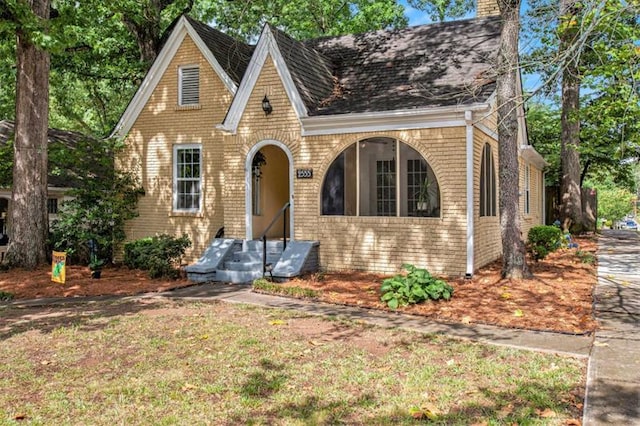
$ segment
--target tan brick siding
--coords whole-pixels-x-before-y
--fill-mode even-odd
[[[465,127],[380,132],[302,137],[300,124],[270,56],[250,96],[235,134],[222,133],[215,126],[223,121],[232,97],[191,40],[187,37],[135,123],[126,141],[126,149],[118,162],[122,168],[137,171],[147,194],[139,202],[140,217],[127,223],[127,238],[132,239],[163,233],[178,235],[186,232],[194,243],[185,260],[192,261],[199,256],[220,227],[224,225],[226,237],[246,238],[245,182],[247,155],[257,143],[273,140],[283,144],[293,158],[292,169],[313,168],[313,179],[293,179],[295,239],[320,241],[320,265],[328,270],[358,269],[388,273],[397,272],[403,263],[412,263],[442,274],[460,275],[466,273],[466,218]],[[360,140],[374,136],[394,138],[414,148],[427,160],[434,171],[440,187],[441,218],[321,216],[320,211],[323,179],[331,163],[345,149]],[[201,143],[203,159],[203,208],[200,214],[177,214],[172,212],[173,144]],[[498,159],[497,142],[476,128],[474,135],[474,200],[475,234],[474,269],[496,259],[501,253],[499,234],[498,217],[479,218],[479,179],[481,154],[485,141],[492,144],[497,177]],[[178,66],[200,63],[201,105],[196,109],[183,110],[177,107]],[[267,94],[274,110],[268,117],[262,110],[261,102]],[[532,170],[532,196],[542,192],[533,183],[537,181]],[[482,121],[490,128],[496,127],[494,116]]]
[[[542,193],[544,189],[542,186],[542,171],[532,164],[530,164],[530,206],[529,213],[525,213],[525,172],[527,163],[520,157],[519,162],[520,183],[521,193],[519,206],[520,210],[522,238],[526,243],[528,234],[529,228],[539,225],[543,223],[542,211],[543,207],[543,200]]]
[[[464,198],[457,196],[465,190],[464,160],[465,146],[465,127],[458,128],[366,133],[309,137],[301,137],[300,126],[272,61],[268,59],[258,80],[239,125],[237,135],[225,136],[225,159],[227,163],[225,202],[225,228],[230,236],[245,237],[244,176],[245,156],[254,144],[267,139],[278,140],[288,147],[294,158],[294,168],[313,168],[314,179],[296,179],[294,183],[295,205],[294,215],[296,239],[319,240],[321,265],[328,270],[358,269],[390,273],[398,271],[404,262],[427,267],[436,273],[464,274],[466,258],[465,245],[466,214]],[[320,215],[321,191],[323,178],[328,168],[341,151],[360,140],[371,136],[382,136],[395,138],[415,148],[424,156],[435,171],[441,190],[442,218],[341,217]],[[267,94],[273,106],[273,113],[266,117],[261,108],[261,99]]]
[[[146,194],[138,202],[139,217],[127,223],[126,230],[128,240],[164,233],[175,235],[188,234],[194,244],[187,252],[186,260],[193,260],[199,256],[224,221],[222,190],[224,183],[224,152],[221,132],[215,129],[215,125],[221,122],[230,104],[232,97],[192,40],[187,36],[133,126],[125,142],[125,149],[118,161],[120,168],[136,171]],[[197,143],[202,145],[202,189],[203,205],[200,213],[183,215],[172,213],[173,159],[173,144]],[[200,64],[200,108],[178,108],[178,66]]]
[[[497,141],[478,129],[474,129],[474,270],[479,268],[495,260],[501,256],[502,252],[502,248],[500,232],[498,202],[499,186],[499,169],[498,146]],[[480,217],[480,177],[482,156],[484,147],[486,143],[490,143],[494,162],[494,168],[496,179],[496,216],[490,216]]]
[[[477,9],[476,16],[479,17],[494,16],[500,14],[497,1],[495,0],[477,0]]]

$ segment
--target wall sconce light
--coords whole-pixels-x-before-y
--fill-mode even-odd
[[[273,109],[271,104],[267,96],[268,95],[265,95],[262,101],[262,108],[265,113],[265,115],[270,115]]]

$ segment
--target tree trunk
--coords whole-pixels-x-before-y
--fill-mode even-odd
[[[578,65],[579,59],[570,57],[565,62],[562,75],[562,102],[561,125],[561,201],[560,213],[562,225],[565,232],[583,232],[580,175],[581,169],[578,149],[580,142],[579,134],[580,130],[579,109],[579,103],[580,81]],[[575,0],[560,0],[560,52],[566,54],[573,43],[580,24],[577,20],[577,6]]]
[[[518,126],[517,111],[519,99],[517,89],[519,21],[520,0],[497,0],[503,22],[498,59],[497,92],[498,115],[499,153],[500,169],[499,173],[500,185],[499,202],[501,235],[503,251],[503,264],[502,273],[503,277],[519,279],[531,276],[526,261],[526,253],[525,246],[522,240],[519,207],[519,172],[518,149]]]
[[[11,266],[18,266],[31,269],[46,262],[46,244],[48,233],[47,194],[47,150],[49,79],[50,58],[49,53],[34,45],[30,34],[18,24],[16,58],[17,68],[15,133],[12,200],[10,215],[11,233],[6,258],[7,263]],[[29,0],[29,5],[36,16],[46,20],[49,16],[49,0]]]

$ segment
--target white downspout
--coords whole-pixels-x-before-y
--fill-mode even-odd
[[[474,155],[473,132],[473,114],[471,110],[465,111],[466,135],[466,200],[467,212],[466,259],[466,271],[465,278],[471,278],[474,271],[474,195],[473,191],[474,163],[473,153]]]

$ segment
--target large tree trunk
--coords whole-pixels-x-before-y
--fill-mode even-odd
[[[561,202],[560,212],[562,225],[565,231],[582,232],[584,227],[582,217],[580,173],[581,173],[580,159],[578,150],[580,142],[579,134],[580,130],[579,109],[579,103],[580,81],[578,65],[578,57],[569,57],[565,62],[562,75],[562,102],[561,125]],[[566,54],[574,42],[580,23],[576,19],[578,11],[576,0],[560,0],[560,52]]]
[[[18,266],[30,269],[46,262],[46,244],[48,233],[47,198],[47,148],[49,81],[50,58],[47,52],[34,45],[29,34],[18,25],[16,58],[17,62],[16,108],[14,154],[12,205],[10,211],[11,234],[6,259],[9,266]],[[49,0],[29,0],[29,5],[35,15],[46,20],[49,16]]]
[[[498,64],[497,87],[500,181],[499,203],[501,235],[503,250],[503,266],[502,273],[503,277],[519,279],[530,275],[526,261],[526,252],[524,242],[522,241],[519,208],[519,173],[518,150],[518,129],[517,110],[519,101],[517,87],[519,22],[520,0],[497,0],[503,21],[503,26],[498,57]]]

